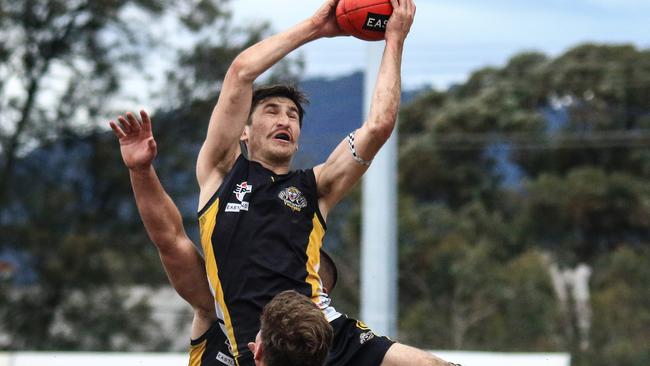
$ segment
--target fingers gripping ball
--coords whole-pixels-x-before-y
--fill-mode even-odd
[[[393,8],[389,0],[340,0],[337,7],[336,12],[337,21],[341,29],[348,34],[360,39],[370,41],[375,41],[384,39],[386,27],[389,18],[393,11]]]

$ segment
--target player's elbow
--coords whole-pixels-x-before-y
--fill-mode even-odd
[[[165,256],[168,255],[173,254],[176,246],[175,241],[172,236],[168,235],[160,234],[157,235],[150,235],[150,238],[156,248],[161,256]]]
[[[375,118],[371,120],[368,126],[368,130],[370,135],[375,139],[381,141],[386,141],[391,135],[395,125],[395,121],[396,121],[394,117],[384,117],[380,118]]]
[[[258,76],[255,70],[255,66],[245,55],[241,54],[237,56],[228,69],[227,76],[236,80],[242,82],[252,83]]]
[[[169,256],[169,257],[173,258],[177,252],[180,245],[186,236],[181,234],[185,232],[180,231],[176,225],[172,225],[162,230],[149,230],[149,237],[158,251],[161,257]]]

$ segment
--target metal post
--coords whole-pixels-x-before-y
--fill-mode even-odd
[[[361,319],[378,334],[395,337],[397,330],[396,322],[397,306],[397,250],[396,246],[397,238],[396,220],[397,206],[397,128],[392,136],[379,152],[363,179],[362,210],[361,286]],[[373,42],[368,44],[368,56],[364,87],[364,116],[368,115],[372,96],[384,47],[384,42]]]

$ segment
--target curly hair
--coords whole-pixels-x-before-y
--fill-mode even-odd
[[[267,366],[322,366],[325,362],[333,337],[333,329],[319,308],[305,296],[289,289],[277,295],[265,306],[261,318],[261,336],[264,353],[264,360]]]

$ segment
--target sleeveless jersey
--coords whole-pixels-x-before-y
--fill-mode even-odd
[[[236,363],[230,352],[230,346],[216,321],[208,330],[199,337],[190,341],[189,360],[188,366],[232,366]]]
[[[275,295],[284,290],[293,289],[311,298],[323,311],[329,322],[341,316],[330,304],[330,300],[324,291],[318,272],[320,261],[320,250],[326,227],[318,208],[317,188],[313,169],[293,171],[283,175],[277,175],[257,162],[248,160],[240,155],[215,194],[198,214],[202,247],[204,252],[206,269],[211,289],[215,298],[218,317],[221,321],[223,330],[231,344],[232,352],[238,365],[250,363],[252,356],[246,346],[248,342],[253,342],[260,327],[260,316],[265,305]]]

